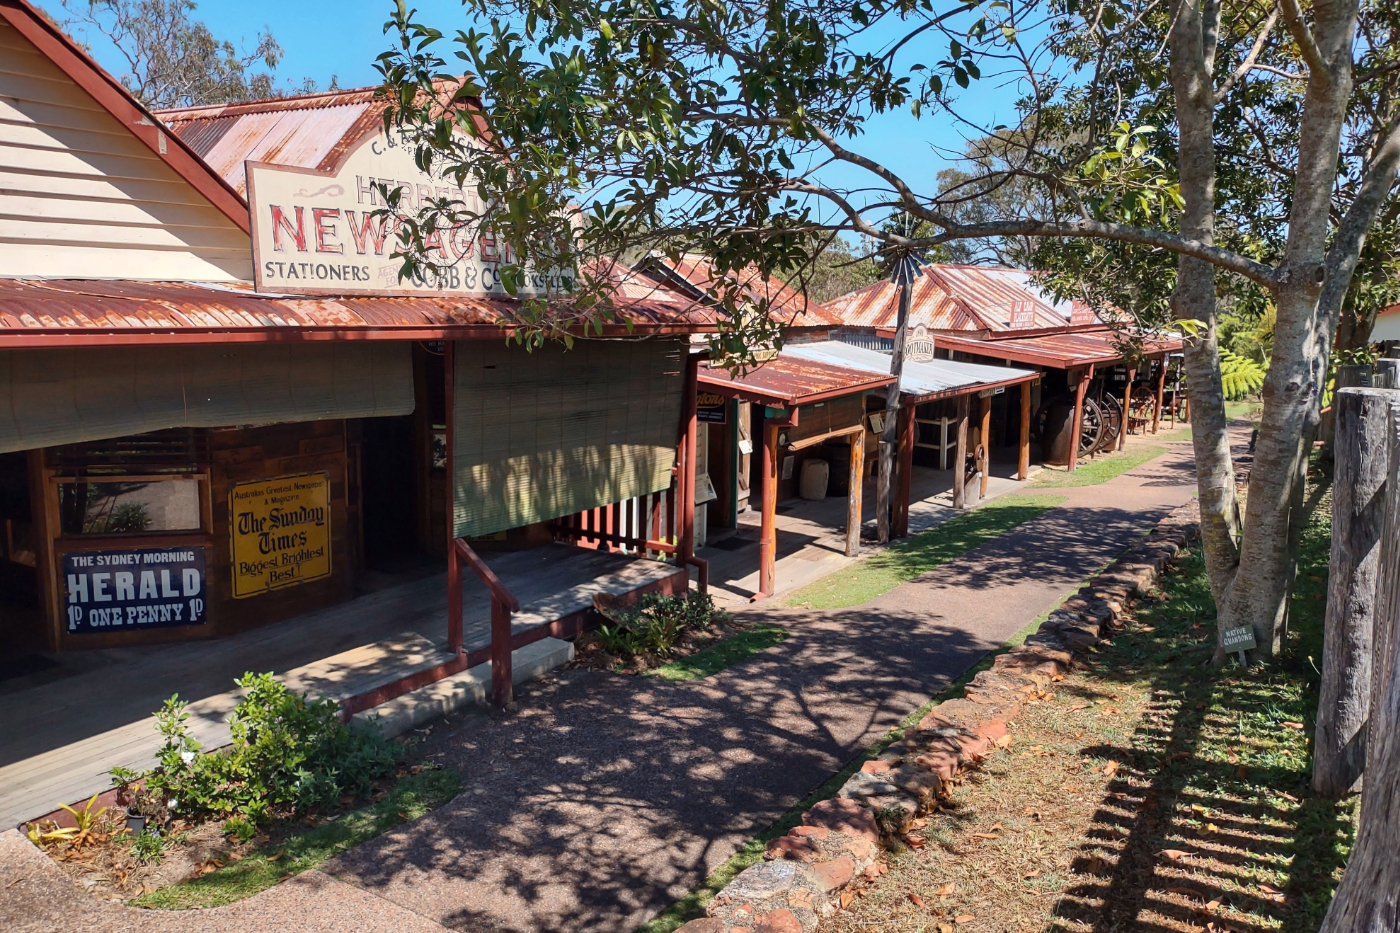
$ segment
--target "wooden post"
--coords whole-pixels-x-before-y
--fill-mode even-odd
[[[891,362],[891,373],[896,379],[887,389],[884,426],[879,446],[879,476],[877,482],[877,518],[878,540],[882,545],[890,540],[891,502],[893,487],[893,473],[897,440],[904,347],[910,307],[911,284],[907,281],[899,284],[899,299]]]
[[[899,414],[898,439],[898,450],[891,533],[892,537],[904,537],[908,535],[908,530],[914,446],[916,427],[915,421],[916,407],[912,405],[901,407]]]
[[[698,369],[700,358],[698,354],[690,354],[687,360],[682,416],[684,460],[679,463],[681,467],[678,481],[682,522],[678,552],[680,565],[685,566],[694,557],[695,523],[695,502],[698,388]]]
[[[1321,680],[1314,753],[1313,788],[1319,794],[1337,799],[1350,791],[1359,778],[1365,762],[1364,726],[1369,713],[1373,635],[1378,569],[1385,512],[1385,483],[1388,470],[1388,448],[1385,442],[1392,400],[1400,394],[1388,389],[1343,388],[1335,395],[1336,426],[1332,529]]]
[[[1157,434],[1164,401],[1164,394],[1167,363],[1167,358],[1164,354],[1160,362],[1156,390],[1156,395],[1151,432],[1153,436]]]
[[[991,395],[979,397],[980,406],[979,447],[982,453],[980,468],[981,474],[979,486],[979,501],[985,498],[989,489],[990,452]]]
[[[965,464],[968,441],[968,425],[970,404],[969,397],[964,394],[957,397],[957,436],[953,468],[953,505],[956,510],[966,508],[965,497]]]
[[[1392,410],[1385,433],[1388,456],[1383,529],[1376,600],[1373,665],[1364,798],[1360,811],[1356,839],[1347,866],[1319,933],[1347,933],[1394,929],[1396,894],[1400,889],[1400,859],[1395,858],[1395,840],[1400,837],[1400,669],[1400,563],[1400,419]]]
[[[1128,366],[1126,370],[1126,383],[1123,400],[1122,423],[1117,447],[1120,451],[1125,449],[1127,436],[1130,424],[1130,415],[1132,388],[1136,373],[1136,366]]]
[[[1024,481],[1028,478],[1030,450],[1031,394],[1032,396],[1031,382],[1021,383],[1020,392],[1020,405],[1021,415],[1019,437],[1018,460],[1018,480]]]
[[[765,423],[763,429],[763,478],[760,544],[759,593],[756,598],[771,596],[774,591],[776,563],[776,517],[778,470],[778,444],[779,424]]]
[[[1078,449],[1083,427],[1083,407],[1088,385],[1094,369],[1090,366],[1080,370],[1075,393],[1075,406],[1072,418],[1072,433],[1067,470],[1072,472],[1076,469],[1078,457]]]
[[[853,557],[859,553],[860,545],[860,532],[862,521],[862,475],[864,467],[864,427],[850,434],[850,450],[849,454],[850,478],[848,485],[848,507],[845,552],[846,556]]]
[[[448,650],[459,655],[463,650],[463,635],[461,569],[455,544],[455,468],[454,445],[455,432],[454,417],[455,341],[447,340],[444,344],[445,440],[446,454],[445,472],[446,492],[446,517],[448,565]]]
[[[493,699],[497,706],[504,708],[513,702],[512,640],[511,612],[494,595],[491,600],[491,645],[490,650],[492,674]]]

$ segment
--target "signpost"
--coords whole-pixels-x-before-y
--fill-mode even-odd
[[[331,576],[330,483],[328,473],[319,472],[237,484],[230,491],[233,597],[243,598]]]
[[[1242,626],[1226,630],[1222,636],[1222,647],[1228,652],[1237,650],[1242,667],[1248,667],[1247,658],[1245,652],[1256,648],[1256,639],[1252,626]]]
[[[914,325],[906,339],[904,359],[911,362],[927,362],[933,360],[935,347],[933,337],[928,334],[927,327],[922,322]]]

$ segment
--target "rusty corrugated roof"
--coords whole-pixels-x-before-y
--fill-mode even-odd
[[[1068,326],[1074,305],[1056,301],[1032,282],[1031,272],[987,266],[935,263],[922,266],[923,275],[915,280],[911,297],[909,326],[921,324],[938,333],[977,332],[995,333],[1025,329],[1043,329]],[[888,280],[883,280],[826,303],[822,308],[830,318],[846,327],[890,328],[895,325],[898,307],[898,288]],[[1013,308],[1032,312],[1034,322],[1013,327],[1011,317]]]
[[[328,172],[334,170],[349,151],[365,137],[381,131],[386,100],[378,95],[378,86],[256,101],[158,111],[157,116],[246,199],[245,161],[250,160]],[[438,82],[446,90],[451,90],[444,82]]]
[[[789,407],[862,392],[892,384],[894,376],[803,359],[785,353],[738,378],[728,371],[702,362],[698,374],[699,383],[709,391],[775,407]]]
[[[763,275],[756,266],[751,265],[738,273],[737,277],[751,300],[767,299],[774,316],[790,321],[796,326],[834,326],[841,323],[822,310],[821,306],[808,302],[803,293],[774,277]],[[699,298],[714,290],[717,276],[709,259],[688,253],[675,262],[656,252],[637,264],[637,268],[666,278],[674,284]]]
[[[354,296],[305,298],[254,293],[250,287],[100,280],[30,280],[0,279],[0,346],[84,345],[96,342],[171,343],[228,340],[316,339],[322,337],[424,339],[430,337],[470,337],[500,333],[519,324],[520,302],[504,297],[478,296],[390,297]],[[714,330],[716,322],[714,311],[676,291],[624,280],[620,282],[616,301],[621,321],[605,328],[605,333]],[[575,310],[566,302],[558,303],[556,319],[562,326],[576,319]]]
[[[993,358],[1063,369],[1076,368],[1093,363],[1115,363],[1123,359],[1123,353],[1110,330],[1044,334],[1025,337],[1001,337],[994,340],[947,335],[940,335],[934,343],[941,349]],[[1172,336],[1156,336],[1143,339],[1143,350],[1147,353],[1174,352],[1181,349],[1182,339]]]

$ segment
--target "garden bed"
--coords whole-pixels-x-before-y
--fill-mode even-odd
[[[140,773],[113,769],[119,787],[114,805],[100,807],[96,795],[84,806],[65,808],[60,817],[25,825],[27,836],[81,887],[98,897],[149,907],[178,908],[217,906],[235,901],[324,862],[334,854],[444,803],[457,793],[458,777],[427,762],[413,760],[410,747],[362,727],[342,724],[338,704],[297,695],[268,675],[246,675],[237,682],[246,692],[230,720],[233,744],[205,755],[187,731],[185,706],[173,697],[155,716],[163,740],[155,767]]]

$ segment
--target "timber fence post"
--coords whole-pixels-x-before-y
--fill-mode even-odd
[[[1357,838],[1343,876],[1319,933],[1392,933],[1400,924],[1400,860],[1395,857],[1395,840],[1400,837],[1400,540],[1400,429],[1400,404],[1391,408],[1385,434],[1388,456],[1380,569],[1377,581],[1371,704],[1367,743],[1365,788],[1359,813]]]
[[[1365,725],[1369,713],[1378,570],[1385,513],[1384,499],[1389,461],[1387,438],[1392,403],[1400,394],[1389,389],[1345,388],[1337,391],[1334,402],[1337,424],[1332,506],[1332,533],[1320,695],[1314,750],[1313,789],[1321,795],[1338,798],[1352,789],[1362,774],[1365,758]]]

